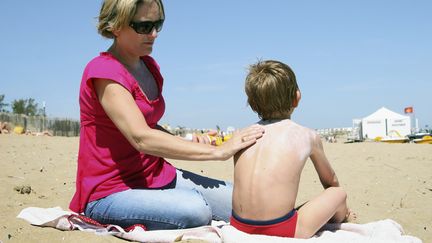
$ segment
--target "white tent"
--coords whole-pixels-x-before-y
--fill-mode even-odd
[[[362,119],[361,126],[362,133],[362,137],[365,138],[373,139],[377,137],[381,137],[394,136],[395,134],[399,135],[403,137],[407,135],[411,134],[411,118],[408,116],[402,115],[392,111],[384,107],[382,107],[375,112],[368,116]]]

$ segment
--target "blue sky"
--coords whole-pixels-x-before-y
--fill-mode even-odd
[[[298,1],[276,0],[263,1],[243,0],[230,1],[174,0],[165,0],[166,20],[163,29],[156,42],[152,56],[159,62],[165,80],[164,91],[167,107],[162,123],[198,128],[208,128],[233,126],[239,128],[257,121],[257,117],[247,105],[243,87],[248,65],[260,59],[274,59],[282,61],[291,66],[296,74],[302,94],[302,100],[292,119],[301,124],[314,128],[347,127],[352,126],[352,119],[364,117],[383,106],[402,114],[404,107],[413,106],[421,127],[432,124],[431,94],[432,90],[432,1],[425,0],[413,1],[389,0],[339,1]],[[24,1],[2,0],[0,4],[0,27],[2,31],[0,39],[0,94],[5,94],[7,102],[22,98],[35,98],[38,103],[46,102],[47,115],[54,117],[65,117],[79,119],[78,90],[83,69],[89,60],[108,48],[112,41],[100,37],[96,30],[96,19],[101,4],[100,0],[53,1]]]

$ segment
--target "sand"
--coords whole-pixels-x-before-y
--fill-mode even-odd
[[[325,151],[335,170],[343,187],[347,190],[350,207],[359,215],[356,222],[363,223],[390,218],[402,225],[406,234],[413,235],[427,242],[432,242],[432,145],[367,143],[352,144],[334,143],[324,143]],[[0,161],[1,165],[0,176],[0,242],[126,242],[111,236],[105,237],[79,231],[63,232],[50,228],[43,228],[32,226],[16,217],[21,210],[29,206],[44,207],[59,206],[66,210],[74,191],[78,142],[80,138],[54,137],[6,134],[0,134]],[[196,162],[170,161],[176,166],[201,174],[227,180],[233,180],[232,161],[218,162]],[[322,189],[312,165],[308,163],[302,176],[298,204],[319,193]]]

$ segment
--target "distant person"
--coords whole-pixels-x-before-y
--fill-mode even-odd
[[[8,122],[0,122],[0,133],[3,134],[9,134],[11,130],[11,129]]]
[[[79,96],[81,125],[76,186],[76,191],[70,204],[70,210],[83,214],[103,224],[114,224],[125,227],[137,224],[145,225],[148,230],[188,228],[209,224],[212,219],[224,220],[228,221],[231,213],[232,183],[209,178],[176,168],[164,159],[198,160],[225,160],[233,156],[237,151],[253,144],[262,136],[264,129],[259,126],[252,126],[241,131],[220,147],[211,146],[205,136],[194,140],[200,143],[190,142],[170,134],[158,124],[165,111],[165,103],[162,94],[164,81],[156,61],[149,55],[166,18],[161,0],[141,0],[137,1],[119,0],[104,0],[99,14],[98,31],[102,36],[113,40],[111,47],[88,63],[83,73]],[[202,115],[197,113],[193,120]]]
[[[41,132],[37,132],[28,130],[24,133],[27,135],[40,136],[53,136],[53,134],[49,131],[45,130]]]
[[[261,234],[286,237],[307,238],[311,237],[327,222],[342,222],[347,219],[349,212],[346,201],[346,192],[341,188],[335,173],[325,155],[320,137],[317,133],[290,120],[291,115],[299,103],[301,96],[294,72],[285,64],[278,61],[260,61],[250,67],[250,71],[246,79],[245,89],[249,104],[262,120],[257,123],[265,126],[265,134],[257,143],[248,148],[241,151],[234,156],[235,170],[234,177],[233,208],[231,223],[235,228],[250,234]],[[299,210],[294,209],[299,187],[300,176],[308,158],[312,160],[324,189],[322,193],[304,204]]]

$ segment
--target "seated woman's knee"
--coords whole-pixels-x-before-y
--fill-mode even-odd
[[[182,218],[180,221],[184,224],[184,228],[199,227],[197,226],[207,225],[211,223],[212,217],[212,213],[211,209],[203,199],[201,199],[201,203],[194,202],[188,201],[191,203],[186,207],[184,209]]]
[[[212,211],[210,205],[206,201],[202,194],[198,191],[194,191],[193,195],[189,195],[188,201],[182,202],[181,211],[182,209],[182,217],[181,221],[185,224],[185,228],[195,227],[210,224],[212,219]]]

